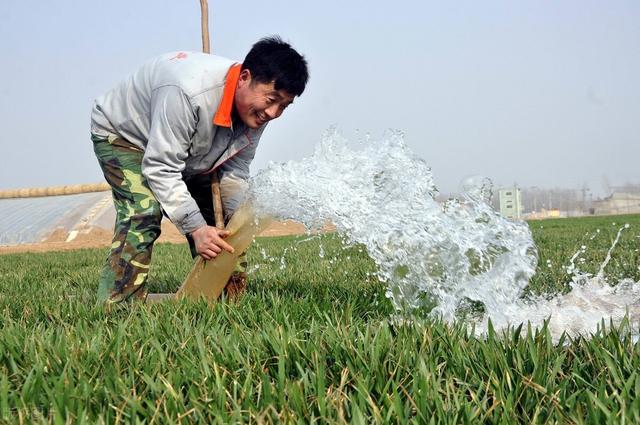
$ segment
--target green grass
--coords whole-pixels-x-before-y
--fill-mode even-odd
[[[389,320],[393,312],[369,258],[359,247],[343,249],[334,236],[310,239],[290,237],[258,240],[249,253],[250,262],[261,266],[253,273],[249,293],[238,303],[179,302],[148,306],[136,305],[107,314],[94,306],[97,276],[105,255],[104,250],[0,256],[0,423],[91,423],[138,422],[153,423],[306,422],[457,423],[478,422],[501,423],[636,423],[640,422],[640,345],[630,339],[625,324],[589,338],[566,339],[555,345],[547,329],[489,333],[488,338],[476,338],[463,327],[431,321],[399,325]],[[639,280],[640,216],[631,216],[530,222],[540,253],[540,270],[531,283],[531,293],[565,292],[569,279],[563,267],[582,244],[588,246],[583,270],[596,273],[620,225],[630,223],[605,272],[611,283],[624,276]],[[175,291],[191,266],[186,246],[160,245],[156,248],[150,284],[153,292]],[[593,240],[588,240],[597,228],[602,229]],[[326,255],[318,256],[321,244]],[[287,265],[281,270],[281,257]]]

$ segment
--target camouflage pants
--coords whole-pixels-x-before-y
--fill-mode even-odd
[[[116,212],[116,218],[113,241],[106,263],[100,275],[98,293],[98,302],[116,303],[133,298],[143,300],[147,297],[146,284],[151,261],[153,245],[159,236],[162,217],[162,210],[141,171],[141,165],[144,152],[139,148],[124,139],[113,136],[105,137],[92,135],[95,153],[106,180],[112,188],[113,199]],[[185,181],[189,190],[209,225],[214,225],[214,218],[209,175],[202,175]],[[239,259],[234,274],[245,272],[247,264],[244,252]],[[191,236],[187,236],[193,258],[197,255]]]
[[[160,234],[160,226],[162,218],[162,211],[141,171],[141,165],[144,152],[124,139],[113,136],[106,138],[92,135],[95,153],[107,181],[111,187],[116,214],[114,236],[108,257],[99,279],[98,302],[119,302],[134,297],[144,300],[146,296],[146,282],[149,270],[153,245]]]

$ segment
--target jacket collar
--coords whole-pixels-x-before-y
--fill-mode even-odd
[[[232,125],[232,118],[231,118],[236,87],[237,87],[237,83],[241,70],[241,64],[233,64],[230,68],[227,74],[222,98],[212,122],[217,126],[230,128]]]

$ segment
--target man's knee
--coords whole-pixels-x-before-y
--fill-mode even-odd
[[[160,236],[162,215],[161,211],[159,206],[152,208],[148,208],[144,210],[136,212],[128,217],[129,222],[127,239],[133,241],[142,246],[151,245]]]
[[[128,251],[130,256],[135,252],[142,251],[149,248],[160,235],[161,229],[162,212],[160,206],[157,201],[153,200],[153,202],[143,205],[133,202],[122,202],[118,209],[113,242],[111,249]]]

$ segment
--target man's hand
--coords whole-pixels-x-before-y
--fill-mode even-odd
[[[233,253],[234,252],[234,248],[222,239],[229,235],[229,232],[225,230],[221,230],[211,226],[206,225],[197,229],[191,233],[195,246],[196,250],[206,261],[216,257],[223,250]]]

